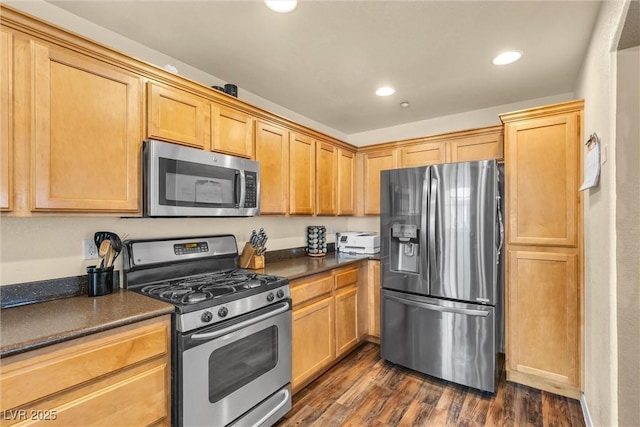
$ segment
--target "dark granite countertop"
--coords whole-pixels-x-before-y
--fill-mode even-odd
[[[365,260],[372,259],[379,259],[379,254],[371,255],[364,254],[358,255],[342,254],[338,252],[331,252],[323,257],[314,257],[304,256],[266,264],[265,268],[261,270],[256,270],[256,272],[285,277],[292,280],[334,269]]]
[[[112,294],[96,297],[89,297],[85,295],[2,309],[0,313],[0,357],[5,357],[42,347],[155,317],[174,312],[174,306],[127,290],[119,290]]]

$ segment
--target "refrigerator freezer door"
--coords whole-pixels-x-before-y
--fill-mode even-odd
[[[424,213],[427,207],[428,193],[428,167],[422,167],[381,171],[381,214],[380,225],[382,286],[386,288],[428,295],[427,221]]]
[[[412,295],[382,289],[381,357],[386,360],[432,376],[493,393],[496,385],[495,308],[490,306],[459,303]]]
[[[430,296],[492,305],[496,305],[497,251],[496,232],[498,201],[497,163],[493,161],[467,162],[438,165],[431,168],[430,196],[428,209],[429,227],[430,286]]]

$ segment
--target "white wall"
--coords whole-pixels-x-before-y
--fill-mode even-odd
[[[616,61],[615,49],[629,0],[603,2],[590,44],[575,91],[576,96],[585,99],[584,136],[598,133],[606,151],[607,161],[602,167],[599,187],[586,191],[584,208],[585,216],[585,346],[584,350],[585,364],[585,398],[594,426],[612,426],[618,423],[618,398],[617,379],[618,373],[616,307],[616,229],[615,225],[616,211],[616,131],[615,127]]]
[[[105,28],[96,25],[86,20],[42,0],[3,0],[2,3],[53,24],[71,31],[123,53],[162,68],[167,64],[173,65],[177,68],[180,75],[206,86],[222,85],[226,82],[167,55],[149,48]],[[347,141],[347,135],[341,132],[249,92],[239,86],[238,91],[238,98],[245,102],[282,116],[343,141]]]
[[[640,55],[640,46],[617,52],[617,76],[616,147],[616,246],[617,304],[618,366],[618,424],[625,426],[640,426],[640,225]]]
[[[0,285],[19,283],[65,277],[83,275],[87,265],[94,265],[95,261],[84,261],[82,257],[82,239],[92,238],[95,231],[114,231],[121,237],[126,234],[130,238],[142,238],[188,236],[214,234],[232,234],[236,236],[240,251],[250,235],[252,229],[264,228],[269,237],[266,247],[271,250],[306,246],[306,225],[323,225],[327,227],[328,241],[333,242],[335,232],[348,230],[348,219],[331,217],[271,217],[265,216],[249,218],[128,218],[80,216],[77,217],[62,217],[2,218],[0,222]],[[121,258],[116,261],[116,268],[121,269]]]
[[[402,140],[463,130],[497,125],[501,124],[499,114],[561,102],[568,101],[575,99],[574,94],[570,92],[551,96],[533,99],[515,103],[501,105],[489,108],[467,112],[400,125],[363,132],[349,135],[348,142],[359,147],[378,143]]]

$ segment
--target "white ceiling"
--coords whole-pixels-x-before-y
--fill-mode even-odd
[[[52,4],[239,87],[239,98],[245,90],[344,133],[349,134],[573,91],[601,2],[576,0],[556,1],[322,1],[302,0],[294,12],[287,14],[271,13],[260,0],[210,1],[67,1],[49,0]],[[524,52],[522,59],[514,64],[500,67],[490,62],[501,51],[514,49]],[[374,90],[381,85],[393,86],[397,93],[387,98],[375,97]],[[399,107],[401,101],[410,101],[410,108]]]

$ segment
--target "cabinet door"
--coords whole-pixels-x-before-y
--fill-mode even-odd
[[[11,33],[1,29],[0,34],[0,113],[0,153],[0,210],[8,210],[11,208],[12,192],[12,174],[13,170],[12,151],[12,139],[11,130],[13,113],[12,106],[12,82],[13,46]]]
[[[316,214],[321,215],[333,215],[337,214],[337,174],[338,150],[335,146],[319,141],[316,144],[316,193],[317,197],[316,208]]]
[[[315,207],[315,141],[310,137],[292,132],[290,135],[290,164],[289,168],[290,174],[289,178],[290,182],[290,193],[289,214],[313,215]]]
[[[428,143],[416,144],[409,146],[400,148],[401,162],[401,167],[412,167],[425,166],[444,163],[446,154],[445,151],[445,142],[432,142]]]
[[[142,103],[142,82],[139,77],[117,68],[66,50],[35,44],[34,121],[34,147],[32,155],[34,210],[61,210],[131,212],[139,210]]]
[[[502,134],[492,134],[488,135],[477,136],[452,140],[447,142],[448,149],[447,162],[462,162],[494,159],[501,160],[503,157],[503,141]]]
[[[358,340],[357,319],[357,286],[351,286],[343,289],[336,292],[335,297],[336,321],[336,356],[339,357],[348,351],[357,344]]]
[[[579,298],[577,278],[577,255],[562,253],[516,251],[508,251],[508,271],[507,306],[508,313],[507,336],[507,365],[509,379],[518,381],[522,375],[562,387],[579,385]]]
[[[257,121],[255,135],[255,160],[260,163],[260,179],[261,183],[260,202],[260,214],[286,214],[288,209],[289,171],[289,135],[287,130],[283,128]]]
[[[370,294],[369,303],[369,327],[370,335],[379,338],[380,336],[380,290],[381,286],[380,271],[380,261],[370,261],[369,276],[369,290]]]
[[[210,105],[207,100],[187,92],[174,88],[162,86],[154,83],[147,83],[147,90],[148,104],[147,137],[174,142],[199,148],[209,149],[210,143],[209,123],[210,117]]]
[[[364,213],[367,215],[380,215],[380,172],[383,170],[392,169],[396,167],[397,162],[395,150],[379,150],[365,153],[364,158]]]
[[[292,385],[294,393],[304,386],[335,359],[333,297],[328,297],[305,307],[294,310],[292,314],[293,321],[292,332]]]
[[[340,149],[338,151],[338,181],[337,185],[338,191],[338,215],[353,215],[355,212],[355,196],[354,192],[355,182],[355,155],[353,152]]]
[[[578,160],[580,146],[579,133],[579,113],[568,113],[556,116],[546,117],[506,124],[505,129],[506,151],[505,155],[509,244],[516,244],[576,247],[577,243],[579,161]]]
[[[237,110],[223,106],[213,106],[212,115],[213,115],[212,128],[213,139],[212,144],[212,150],[248,158],[253,158],[253,120],[251,116]]]

